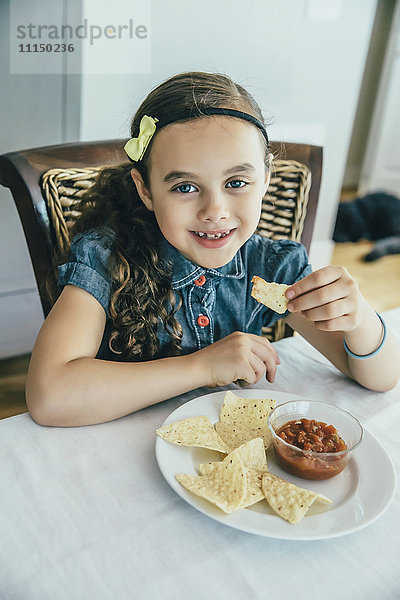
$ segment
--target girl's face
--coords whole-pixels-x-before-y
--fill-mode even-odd
[[[185,258],[205,268],[217,268],[227,264],[254,232],[259,222],[262,198],[268,186],[269,177],[264,160],[265,153],[257,127],[240,119],[214,116],[183,123],[174,123],[163,128],[157,135],[151,147],[149,180],[151,189],[146,188],[138,171],[133,168],[132,173],[139,195],[148,209],[154,211],[159,226],[164,236]]]

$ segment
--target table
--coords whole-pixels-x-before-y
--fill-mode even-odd
[[[388,600],[400,598],[400,500],[398,492],[387,511],[376,521],[364,529],[340,538],[301,542],[266,538],[229,528],[194,510],[169,487],[159,472],[154,450],[155,430],[173,410],[186,401],[211,391],[205,387],[109,423],[77,428],[52,428],[38,426],[27,413],[0,421],[0,599],[5,600],[123,600],[160,598],[164,600],[255,599],[294,597],[298,600],[315,598],[351,600]],[[351,411],[384,446],[399,472],[400,388],[381,394],[366,390],[344,377],[301,337],[283,339],[276,344],[282,362],[275,383],[259,382],[256,387],[293,393],[336,404]],[[385,314],[389,326],[400,336],[400,312],[400,307]]]

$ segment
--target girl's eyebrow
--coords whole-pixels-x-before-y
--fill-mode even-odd
[[[180,171],[171,171],[164,177],[163,182],[167,183],[173,181],[177,179],[185,178],[196,179],[200,178],[195,174],[190,172]],[[242,163],[227,170],[224,174],[225,177],[231,174],[242,172],[255,172],[256,168],[250,163]]]

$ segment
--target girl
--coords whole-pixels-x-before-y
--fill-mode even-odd
[[[369,389],[390,390],[398,380],[399,351],[382,320],[365,301],[353,279],[343,267],[330,266],[312,273],[303,246],[291,241],[273,241],[253,234],[260,218],[261,203],[269,183],[271,160],[266,129],[259,107],[247,91],[223,75],[190,71],[173,77],[155,88],[140,106],[132,121],[131,139],[124,148],[132,162],[103,170],[88,194],[85,211],[75,226],[69,261],[59,267],[61,293],[40,332],[32,356],[26,387],[27,405],[35,421],[43,425],[70,426],[93,424],[115,419],[168,398],[202,386],[222,386],[241,380],[253,385],[266,373],[267,380],[273,383],[279,360],[275,347],[260,335],[262,326],[271,324],[280,316],[255,301],[250,295],[251,281],[254,274],[271,281],[290,284],[287,323],[307,339],[343,373]]]

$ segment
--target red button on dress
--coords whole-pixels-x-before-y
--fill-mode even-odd
[[[208,317],[204,315],[200,315],[197,320],[198,325],[202,326],[200,327],[205,327],[209,325],[209,319]]]
[[[206,281],[206,277],[203,275],[202,274],[199,278],[194,281],[195,285],[200,286],[204,285],[205,281]]]

